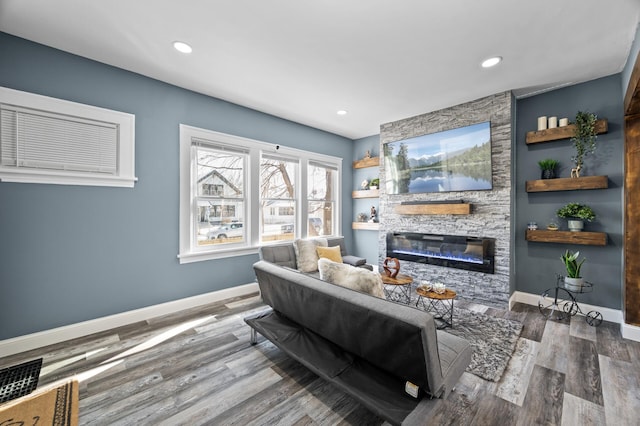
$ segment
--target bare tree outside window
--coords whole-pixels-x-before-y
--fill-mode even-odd
[[[334,199],[334,178],[336,171],[332,168],[314,164],[310,164],[308,168],[308,209],[309,235],[333,235]]]
[[[297,168],[297,162],[289,161],[280,158],[264,156],[260,164],[260,199],[261,241],[292,240],[295,234],[295,189],[294,184]]]

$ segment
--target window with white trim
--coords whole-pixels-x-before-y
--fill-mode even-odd
[[[309,235],[318,236],[331,234],[336,213],[335,183],[338,171],[335,165],[319,163],[311,160],[308,165],[307,178],[308,187],[307,196],[307,218],[309,226],[308,231]]]
[[[261,157],[260,168],[260,242],[265,243],[283,240],[293,240],[296,227],[296,184],[298,180],[298,160],[268,153],[263,153]]]
[[[207,141],[199,141],[195,138],[192,142],[195,153],[195,167],[193,178],[196,188],[194,196],[195,200],[196,231],[195,242],[198,247],[207,246],[215,244],[226,245],[242,244],[246,241],[244,223],[246,199],[245,183],[246,165],[248,161],[248,151],[215,145]]]
[[[135,116],[129,114],[0,87],[0,181],[12,182],[133,187],[136,180],[134,169],[135,138]]]
[[[180,124],[180,263],[235,256],[256,253],[259,245],[320,235],[339,235],[340,229],[339,211],[340,189],[340,172],[343,159],[192,127]]]

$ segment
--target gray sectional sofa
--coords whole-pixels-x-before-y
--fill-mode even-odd
[[[274,262],[262,260],[253,264],[263,301],[272,308],[244,320],[252,329],[252,343],[256,342],[256,331],[268,339],[290,356],[352,396],[377,415],[396,425],[423,425],[428,423],[428,419],[439,398],[446,398],[471,361],[471,348],[466,340],[437,330],[432,314],[417,309],[329,283],[294,269],[295,265],[279,265]],[[262,258],[273,258],[271,253]]]

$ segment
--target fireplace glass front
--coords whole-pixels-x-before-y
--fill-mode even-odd
[[[494,274],[494,252],[495,240],[491,238],[479,238],[475,237],[402,232],[401,232],[389,232],[387,236],[387,257],[392,257],[397,259],[486,273]]]

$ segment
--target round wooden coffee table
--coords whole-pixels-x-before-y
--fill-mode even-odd
[[[435,319],[440,321],[442,323],[436,328],[441,329],[453,326],[453,313],[454,301],[457,295],[455,291],[448,289],[446,289],[444,293],[437,293],[432,290],[427,290],[423,287],[418,287],[416,290],[418,297],[416,304],[416,308],[422,306],[423,309],[433,314]]]
[[[398,274],[395,278],[388,276],[384,273],[381,273],[382,280],[385,285],[385,294],[388,300],[394,300],[394,296],[399,295],[406,300],[406,304],[410,304],[411,294],[411,283],[413,282],[413,278],[407,275],[402,274]]]

